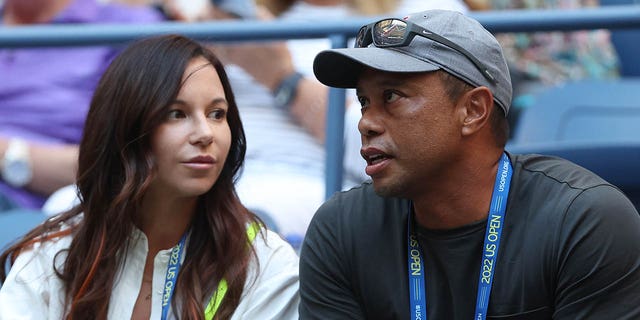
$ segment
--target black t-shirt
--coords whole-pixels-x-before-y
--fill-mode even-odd
[[[565,160],[535,155],[510,155],[514,170],[488,311],[488,319],[640,319],[640,217],[631,202],[615,187],[588,171]],[[301,251],[300,266],[301,319],[409,319],[409,296],[407,268],[407,219],[410,208],[409,200],[377,197],[370,182],[334,196],[319,209],[310,225]],[[428,319],[472,319],[474,314],[486,220],[451,230],[429,230],[417,227],[418,239],[424,254]]]

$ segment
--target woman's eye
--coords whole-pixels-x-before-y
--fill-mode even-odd
[[[226,111],[222,109],[217,109],[212,111],[208,114],[208,116],[209,118],[214,119],[224,119],[226,115]]]
[[[181,111],[181,110],[173,109],[175,110],[170,110],[167,116],[168,119],[175,119],[184,118],[185,116],[184,112]]]
[[[400,95],[393,91],[385,91],[383,95],[384,101],[388,103],[389,103],[393,102],[399,98],[400,98]]]

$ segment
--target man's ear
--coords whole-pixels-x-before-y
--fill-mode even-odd
[[[472,89],[466,92],[458,101],[458,105],[461,123],[461,132],[463,136],[473,135],[487,125],[490,114],[493,110],[493,96],[491,92],[487,87],[481,86]]]

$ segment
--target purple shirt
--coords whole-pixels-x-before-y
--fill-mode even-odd
[[[81,138],[85,118],[94,89],[101,75],[118,51],[114,47],[77,47],[8,49],[0,48],[0,136],[5,138],[16,137],[43,144],[78,144]],[[93,0],[75,0],[50,23],[53,24],[78,23],[135,23],[156,22],[164,19],[159,12],[150,7],[131,7],[113,4],[100,4]],[[0,180],[0,193],[8,196],[20,206],[28,208],[40,208],[46,197],[10,187]]]

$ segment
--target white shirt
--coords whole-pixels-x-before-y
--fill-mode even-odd
[[[264,238],[258,234],[253,243],[259,266],[259,273],[256,279],[256,260],[252,260],[242,297],[231,319],[298,319],[297,309],[299,302],[298,257],[293,249],[275,233],[267,231]],[[6,280],[0,289],[0,320],[27,319],[63,319],[64,293],[63,283],[54,273],[53,265],[55,254],[71,245],[71,236],[62,238],[39,245],[33,250],[21,254],[11,269]],[[141,231],[135,230],[124,267],[118,272],[111,295],[108,313],[108,319],[130,319],[136,299],[140,290],[147,251],[147,238]],[[154,260],[151,319],[160,319],[162,292],[171,249],[159,251]],[[58,267],[63,264],[65,255],[61,254],[55,262]],[[170,311],[169,318],[173,317]]]

